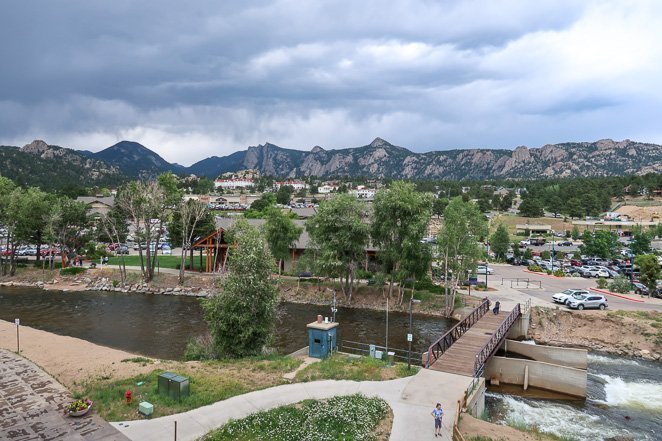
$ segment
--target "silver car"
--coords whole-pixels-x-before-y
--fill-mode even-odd
[[[601,311],[608,307],[608,303],[606,297],[602,295],[596,294],[587,294],[589,295],[574,296],[568,300],[567,306],[574,309],[582,310],[588,308],[599,308]]]
[[[590,293],[584,289],[568,289],[561,292],[557,293],[552,296],[552,300],[557,303],[563,304],[567,304],[572,297],[576,295],[587,295]]]

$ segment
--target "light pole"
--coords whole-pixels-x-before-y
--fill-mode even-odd
[[[411,368],[411,349],[413,337],[412,326],[413,317],[412,312],[412,303],[420,303],[420,300],[414,299],[412,295],[409,304],[409,332],[407,337],[408,343],[408,370],[412,369]]]
[[[554,254],[555,248],[554,250],[555,241],[555,237],[553,233],[552,235],[552,246],[550,256],[550,260],[552,273],[554,273]]]

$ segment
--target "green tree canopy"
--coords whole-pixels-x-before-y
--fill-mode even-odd
[[[431,216],[432,204],[432,198],[430,194],[417,192],[414,184],[396,180],[388,189],[380,189],[375,196],[373,204],[373,218],[371,235],[373,242],[379,249],[379,257],[384,267],[384,272],[390,275],[390,284],[389,295],[392,291],[393,279],[420,278],[426,273],[431,260],[431,254],[428,244],[420,243],[426,234],[427,227]],[[402,292],[399,301],[402,301]]]
[[[649,233],[641,232],[641,231],[634,234],[632,238],[632,242],[630,244],[630,249],[633,255],[638,255],[643,254],[650,253],[652,249],[651,246],[651,236]]]
[[[294,221],[281,210],[276,208],[272,208],[267,211],[266,220],[264,227],[265,236],[272,254],[279,262],[279,275],[284,260],[288,258],[291,247],[301,235],[302,229],[295,224]]]
[[[592,233],[587,230],[586,229],[583,235],[583,244],[578,248],[583,255],[608,259],[613,257],[617,252],[620,246],[617,235],[609,231],[605,231],[599,230]]]
[[[538,199],[531,197],[526,197],[522,202],[519,207],[519,215],[526,217],[539,217],[543,216],[543,208],[541,203]]]
[[[491,249],[495,254],[498,259],[504,260],[508,251],[510,240],[509,234],[507,229],[504,224],[500,224],[492,235],[490,241],[491,245]]]
[[[438,246],[441,262],[445,275],[445,280],[451,279],[450,288],[446,282],[445,295],[446,314],[450,316],[454,304],[455,294],[455,287],[466,275],[467,270],[474,268],[482,255],[482,249],[479,239],[487,234],[487,225],[483,215],[475,204],[464,201],[461,196],[452,199],[444,212],[444,221],[438,235]]]
[[[363,222],[363,204],[353,195],[342,193],[321,203],[316,215],[308,219],[306,226],[313,242],[318,248],[319,259],[327,274],[334,277],[341,276],[344,280],[343,291],[351,304],[354,276],[359,263],[365,260],[365,251],[369,238],[369,226]]]
[[[635,264],[640,268],[640,281],[649,288],[649,296],[657,288],[657,282],[661,277],[661,273],[660,266],[655,255],[651,254],[641,255],[635,257]]]
[[[222,357],[235,358],[261,354],[271,344],[275,325],[278,290],[271,280],[273,269],[273,257],[262,234],[244,220],[239,220],[228,232],[229,238],[238,245],[231,249],[228,264],[229,274],[221,281],[221,291],[216,295],[203,300],[203,310],[212,335],[216,352]]]

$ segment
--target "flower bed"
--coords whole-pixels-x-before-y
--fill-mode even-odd
[[[338,439],[357,440],[374,439],[375,429],[388,413],[388,404],[380,398],[369,398],[358,394],[355,395],[335,397],[325,401],[307,400],[295,405],[284,406],[254,414],[240,420],[232,421],[203,437],[203,441],[248,440],[334,440]]]

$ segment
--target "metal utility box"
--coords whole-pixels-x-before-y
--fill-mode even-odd
[[[161,395],[168,396],[174,400],[178,401],[182,398],[189,396],[190,390],[189,378],[177,375],[166,371],[158,376],[158,393]]]
[[[145,416],[151,416],[153,413],[153,405],[148,402],[144,401],[139,403],[139,413],[140,413]]]
[[[309,341],[309,356],[316,358],[327,358],[333,351],[337,349],[337,329],[338,323],[333,322],[329,323],[320,322],[312,322],[307,325]]]

